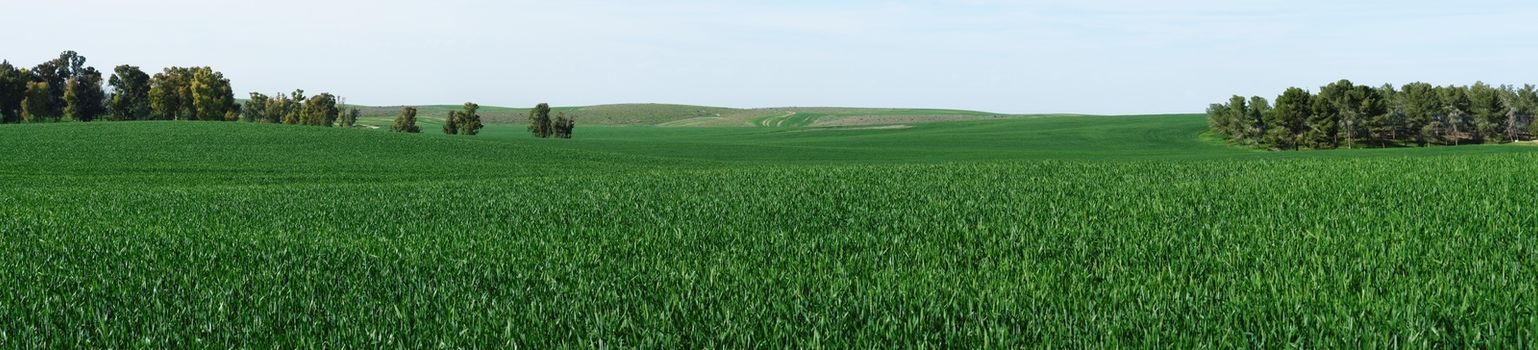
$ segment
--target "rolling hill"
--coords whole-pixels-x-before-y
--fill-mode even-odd
[[[997,119],[1046,115],[1014,115],[963,110],[817,107],[786,107],[746,109],[668,104],[612,104],[606,105],[567,107],[552,107],[552,113],[563,113],[576,118],[581,125],[645,125],[675,127],[821,127],[882,125],[924,123],[930,122]],[[528,108],[513,108],[482,105],[478,112],[487,124],[518,124],[526,122]],[[400,111],[400,106],[360,106],[364,124],[387,125]],[[419,121],[439,123],[449,111],[461,109],[458,105],[417,106]]]

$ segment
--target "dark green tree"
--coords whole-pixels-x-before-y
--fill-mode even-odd
[[[65,108],[65,96],[69,80],[84,71],[86,58],[73,51],[63,51],[59,57],[34,66],[32,70],[33,80],[48,83],[49,93],[48,109],[60,114]],[[41,103],[39,100],[33,103]]]
[[[547,138],[552,135],[553,131],[550,114],[551,109],[547,103],[540,103],[530,111],[529,118],[529,124],[528,129],[535,137],[542,138]]]
[[[575,124],[574,118],[568,116],[563,112],[557,113],[552,125],[554,136],[563,139],[571,139]]]
[[[1277,98],[1275,108],[1267,122],[1267,132],[1264,143],[1278,149],[1298,149],[1304,132],[1308,129],[1307,122],[1312,113],[1312,94],[1301,88],[1292,87],[1287,89],[1282,95]]]
[[[1230,119],[1229,104],[1224,104],[1215,103],[1209,105],[1206,111],[1208,121],[1209,129],[1217,135],[1232,139],[1237,139],[1236,134],[1234,136],[1229,126],[1233,123]]]
[[[1350,142],[1353,147],[1359,142],[1378,144],[1380,147],[1384,145],[1383,141],[1388,135],[1392,134],[1392,130],[1385,130],[1384,125],[1391,129],[1397,127],[1396,122],[1392,121],[1389,103],[1389,97],[1384,95],[1381,89],[1359,84],[1352,92],[1352,97],[1356,105],[1352,110],[1352,131],[1353,137]],[[1392,86],[1385,86],[1391,91]]]
[[[32,81],[31,72],[14,66],[7,61],[0,61],[0,123],[18,123],[22,121],[22,101],[27,97],[27,84]]]
[[[1477,82],[1469,87],[1468,94],[1470,105],[1471,119],[1473,126],[1471,130],[1473,142],[1478,143],[1484,143],[1488,142],[1503,143],[1507,141],[1507,108],[1503,102],[1501,90],[1510,87],[1497,88],[1481,82]]]
[[[460,122],[460,111],[449,111],[448,115],[443,122],[443,132],[448,135],[456,135],[459,133],[458,128]]]
[[[303,125],[332,127],[340,112],[337,106],[337,98],[333,95],[329,93],[321,93],[311,97],[305,102],[304,109],[305,113],[301,119]]]
[[[90,122],[107,113],[105,92],[102,86],[103,81],[101,73],[92,67],[88,67],[73,76],[68,80],[65,93],[65,116],[72,120]]]
[[[1467,87],[1447,86],[1436,89],[1441,100],[1443,111],[1432,124],[1440,126],[1435,128],[1437,137],[1442,143],[1463,144],[1462,140],[1467,139],[1469,131],[1473,128],[1471,108],[1472,103],[1469,99]]]
[[[1266,133],[1266,122],[1273,110],[1268,100],[1259,96],[1251,96],[1246,113],[1241,119],[1244,139],[1244,143],[1251,144],[1261,141]]]
[[[1250,124],[1246,119],[1251,114],[1246,97],[1234,95],[1225,103],[1210,105],[1208,111],[1209,127],[1216,133],[1236,142],[1249,142],[1250,138],[1249,132]]]
[[[289,97],[284,105],[284,113],[282,119],[282,123],[291,125],[302,124],[303,118],[307,113],[303,108],[307,99],[304,94],[304,90],[297,89],[290,93]]]
[[[271,98],[264,94],[256,92],[249,92],[247,101],[243,103],[241,110],[241,120],[247,122],[267,122],[265,114],[267,106]]]
[[[457,130],[460,135],[477,135],[480,129],[484,126],[481,121],[481,117],[477,112],[479,107],[478,104],[466,102],[463,106],[463,111],[457,117]]]
[[[402,108],[402,112],[394,121],[394,122],[390,130],[396,132],[419,133],[420,129],[416,123],[417,108],[407,106]]]
[[[109,80],[109,84],[112,88],[113,92],[109,98],[109,110],[114,120],[148,120],[151,114],[150,91],[150,76],[138,67],[129,65],[120,65],[114,68],[114,73]]]
[[[1425,146],[1436,138],[1437,131],[1442,126],[1433,124],[1443,112],[1441,101],[1436,88],[1430,84],[1421,82],[1405,84],[1398,96],[1404,116],[1403,128],[1414,137],[1414,141],[1417,145]]]

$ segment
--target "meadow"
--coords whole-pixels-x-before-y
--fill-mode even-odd
[[[1538,338],[1538,209],[1538,148],[1522,145],[1272,152],[1229,146],[1204,133],[1206,122],[1200,115],[1020,117],[898,124],[894,127],[731,127],[581,126],[573,140],[531,139],[519,124],[492,124],[476,137],[446,137],[427,125],[423,134],[243,123],[143,122],[0,125],[0,315],[0,348],[370,347],[447,348],[890,348],[1089,347],[1236,348],[1533,347]]]

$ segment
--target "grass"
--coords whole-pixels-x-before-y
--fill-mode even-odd
[[[583,127],[574,140],[532,140],[517,125],[492,125],[475,138],[235,123],[143,122],[0,126],[0,286],[0,348],[151,347],[532,347],[782,348],[787,347],[1352,347],[1530,347],[1538,337],[1538,259],[1537,216],[1527,204],[1538,200],[1538,154],[1532,146],[1502,145],[1410,149],[1268,152],[1229,147],[1201,138],[1201,116],[1031,118],[918,124],[902,129]]]

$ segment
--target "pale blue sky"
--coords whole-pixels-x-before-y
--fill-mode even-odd
[[[396,1],[24,0],[6,3],[0,24],[9,30],[0,57],[27,67],[73,48],[102,71],[127,62],[154,72],[167,65],[209,65],[231,77],[239,96],[251,91],[328,91],[348,97],[351,103],[372,105],[475,103],[520,107],[546,101],[558,105],[653,102],[745,107],[800,106],[934,107],[1010,112],[1142,113],[1197,112],[1233,93],[1272,96],[1288,86],[1315,87],[1342,77],[1367,83],[1426,81],[1439,84],[1538,82],[1538,2],[1485,0],[1453,1],[1070,1],[804,1]]]

